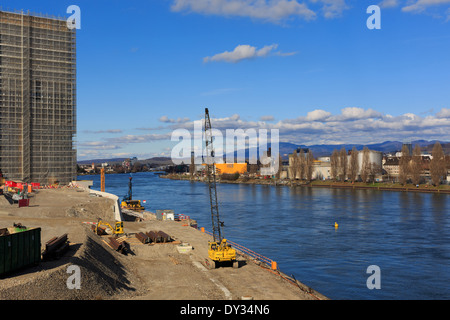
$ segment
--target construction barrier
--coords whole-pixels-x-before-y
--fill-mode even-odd
[[[288,276],[279,270],[277,262],[270,259],[245,247],[227,239],[227,242],[233,246],[236,250],[246,255],[251,257],[260,262],[266,264],[266,266],[262,265],[259,266],[278,276],[279,276],[288,282],[297,287],[304,292],[310,295],[314,298],[318,300],[328,300],[328,298],[318,292],[296,280],[294,275]],[[201,228],[201,231],[213,236],[212,233]]]
[[[232,245],[233,248],[257,260],[266,264],[273,270],[277,270],[278,267],[276,262],[267,257],[264,256],[254,251],[236,243],[227,239],[228,244]],[[214,235],[210,232],[203,229],[205,228],[201,228],[201,231],[206,233],[209,235],[213,236]]]

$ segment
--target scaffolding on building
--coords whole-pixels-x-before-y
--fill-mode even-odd
[[[68,183],[76,178],[76,151],[75,147],[76,127],[76,32],[67,28],[66,20],[50,16],[42,17],[28,13],[0,11],[0,168],[4,177],[9,179],[48,184],[57,182]]]

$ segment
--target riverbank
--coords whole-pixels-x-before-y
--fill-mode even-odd
[[[183,221],[159,221],[151,214],[142,222],[124,221],[125,240],[130,244],[130,254],[124,255],[117,252],[107,245],[108,236],[99,237],[92,232],[90,223],[96,222],[98,218],[110,223],[114,222],[114,200],[98,196],[90,192],[77,189],[50,189],[32,192],[29,207],[18,208],[18,204],[10,204],[6,201],[0,201],[0,227],[9,227],[18,222],[29,228],[41,228],[41,248],[45,250],[45,243],[52,238],[67,234],[70,245],[69,251],[60,259],[42,262],[37,266],[20,270],[6,276],[0,283],[0,299],[9,300],[89,300],[97,299],[110,300],[238,300],[251,298],[257,300],[304,300],[327,299],[319,293],[291,279],[277,270],[273,270],[260,262],[249,257],[240,256],[241,264],[238,269],[229,268],[207,269],[203,264],[208,252],[208,242],[212,236],[186,225]],[[142,244],[135,237],[136,233],[147,232],[153,230],[163,231],[174,239],[174,243]],[[68,289],[67,282],[69,275],[66,270],[72,265],[80,266],[81,288],[77,290]],[[188,243],[193,249],[187,253],[180,252],[177,248],[180,243]]]
[[[361,189],[387,191],[408,192],[420,192],[431,193],[450,194],[450,186],[446,185],[442,185],[438,187],[425,185],[417,186],[410,184],[404,186],[392,183],[382,183],[384,182],[370,184],[359,182],[356,183],[346,182],[314,181],[310,183],[304,181],[283,179],[279,180],[274,179],[254,178],[245,177],[243,178],[239,178],[235,180],[221,180],[220,178],[216,181],[220,183],[237,184],[270,185],[277,186],[302,187],[342,188],[349,189]],[[171,174],[166,175],[161,175],[160,178],[176,180],[182,180],[200,182],[207,182],[206,178],[198,177],[191,178],[189,175]]]

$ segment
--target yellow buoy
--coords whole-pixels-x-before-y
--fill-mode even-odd
[[[337,222],[335,222],[335,228],[337,229],[339,226]]]

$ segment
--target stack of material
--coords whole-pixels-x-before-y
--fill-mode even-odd
[[[159,231],[157,234],[159,235],[162,243],[171,242],[172,240],[170,236],[164,232],[163,231]]]
[[[164,243],[173,241],[173,240],[169,235],[162,231],[150,231],[146,233],[146,234],[151,241],[151,242],[156,243]]]
[[[131,252],[129,244],[125,241],[123,241],[119,242],[118,239],[117,239],[113,237],[109,237],[109,241],[108,245],[116,251],[121,253],[122,254],[126,255],[130,252]]]
[[[141,243],[146,244],[150,243],[151,240],[148,235],[144,234],[146,233],[138,232],[140,233],[135,234],[135,236]]]
[[[65,234],[59,237],[55,237],[51,239],[46,243],[46,247],[42,255],[43,260],[59,259],[69,248],[70,244],[68,240],[68,236],[69,235]]]
[[[158,243],[162,241],[161,240],[160,237],[156,231],[150,231],[146,233],[146,234],[150,240],[150,241],[154,243]]]

